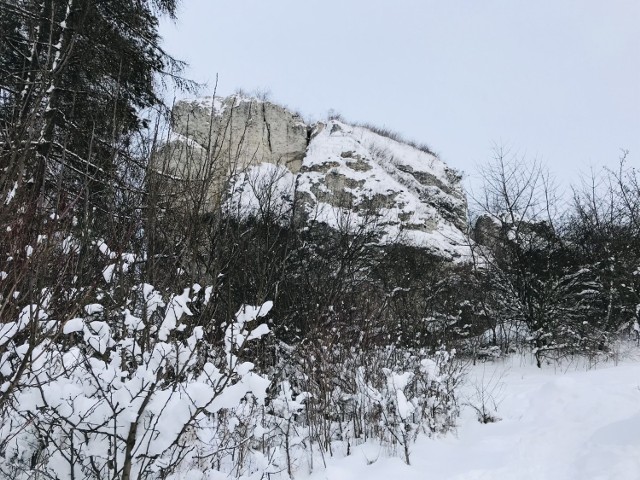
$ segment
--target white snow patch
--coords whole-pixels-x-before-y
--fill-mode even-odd
[[[464,407],[457,432],[441,438],[420,437],[410,448],[411,466],[406,465],[398,458],[391,458],[378,446],[369,443],[354,448],[352,455],[342,458],[327,458],[327,469],[319,468],[304,479],[351,479],[386,480],[390,477],[412,480],[431,478],[442,480],[499,480],[514,479],[547,480],[637,480],[640,476],[640,363],[629,362],[621,366],[606,365],[596,370],[577,370],[576,364],[556,369],[551,365],[539,370],[522,357],[514,357],[501,361],[477,365],[471,369],[462,394],[462,403],[478,402],[474,389],[488,378],[500,378],[499,388],[493,388],[487,393],[495,397],[499,405],[497,412],[502,421],[482,425],[471,407]]]
[[[63,331],[64,334],[68,334],[81,331],[84,329],[84,322],[82,318],[74,318],[69,320],[64,324]]]

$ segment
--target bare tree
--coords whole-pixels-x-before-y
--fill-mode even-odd
[[[490,316],[494,316],[493,341],[508,342],[512,339],[532,345],[539,367],[544,357],[557,357],[573,352],[587,351],[596,352],[604,347],[605,337],[601,326],[590,321],[589,310],[593,297],[593,274],[584,268],[576,251],[565,240],[565,219],[561,214],[550,178],[537,161],[529,163],[498,147],[493,162],[482,171],[485,182],[484,195],[477,203],[482,214],[476,224],[477,255],[476,273],[484,282],[487,294],[482,301]]]

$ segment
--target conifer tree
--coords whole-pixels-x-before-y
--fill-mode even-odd
[[[95,208],[109,201],[108,191],[118,183],[118,169],[122,162],[131,160],[127,152],[132,134],[145,126],[141,111],[160,104],[157,86],[158,76],[177,72],[181,66],[161,49],[158,31],[158,15],[175,15],[176,0],[0,0],[0,194],[11,191],[17,185],[29,183],[34,198],[50,197],[55,191],[59,203],[85,201]]]

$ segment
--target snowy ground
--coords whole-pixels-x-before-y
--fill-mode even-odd
[[[478,365],[470,370],[463,401],[478,403],[477,386],[487,385],[490,394],[499,403],[497,413],[501,421],[489,424],[480,424],[473,409],[469,407],[464,408],[457,433],[438,439],[421,439],[411,448],[411,467],[398,458],[392,458],[373,445],[362,446],[349,457],[329,460],[326,470],[314,472],[310,478],[314,480],[339,480],[356,479],[379,480],[445,479],[468,480],[512,480],[525,479],[548,480],[636,480],[640,479],[640,361],[629,359],[618,364],[606,363],[589,370],[583,365],[572,363],[559,368],[548,366],[540,370],[520,356],[501,362]]]

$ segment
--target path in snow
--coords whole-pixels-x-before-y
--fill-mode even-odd
[[[519,366],[520,359],[512,359],[504,363],[489,363],[474,367],[469,375],[465,396],[473,402],[473,384],[493,378],[499,385],[496,396],[501,402],[497,413],[503,420],[485,425],[478,423],[472,409],[464,408],[457,434],[438,439],[421,439],[412,448],[410,467],[397,458],[388,458],[375,447],[368,445],[356,450],[351,457],[330,460],[326,471],[314,472],[312,479],[344,480],[350,479],[385,480],[441,479],[455,480],[640,480],[640,362],[602,366],[595,370],[559,372],[551,367],[540,370],[532,366]]]

